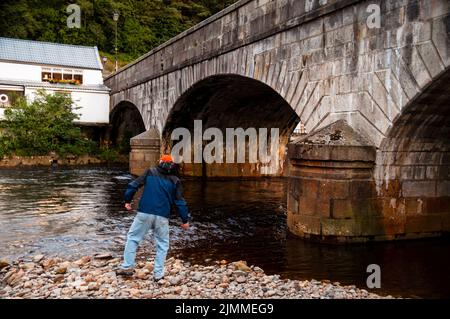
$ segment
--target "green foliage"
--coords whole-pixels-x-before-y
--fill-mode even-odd
[[[99,159],[105,162],[110,163],[114,163],[118,161],[120,155],[118,151],[114,149],[105,148],[101,148],[99,151],[98,155],[97,155]]]
[[[122,138],[118,141],[116,148],[120,155],[121,154],[126,154],[128,155],[131,151],[130,139],[135,135],[133,133],[129,131],[125,131],[123,134]]]
[[[97,0],[93,1],[83,0],[72,1],[81,7],[81,28],[67,28],[66,21],[68,16],[66,9],[69,2],[61,0],[2,0],[0,4],[0,36],[56,42],[62,43],[98,46],[100,50],[110,54],[114,54],[116,25],[112,18],[114,10],[121,12],[117,23],[118,41],[118,50],[127,63],[136,58],[181,32],[194,25],[236,1],[237,0]]]
[[[29,103],[25,98],[21,98],[16,101],[13,106],[5,110],[5,120],[0,123],[1,134],[0,137],[0,155],[4,155],[14,153],[20,156],[46,155],[51,152],[55,152],[60,155],[79,155],[92,152],[95,147],[95,143],[89,140],[83,139],[80,128],[72,122],[80,117],[74,112],[75,108],[70,95],[63,93],[48,94],[42,90],[37,92],[35,99]]]

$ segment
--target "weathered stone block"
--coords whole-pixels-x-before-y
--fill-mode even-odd
[[[428,179],[437,179],[439,175],[439,166],[427,166],[426,169],[425,178]]]
[[[442,226],[441,227],[442,231],[449,232],[450,230],[450,214],[446,213],[448,214],[442,214],[441,219]]]
[[[384,234],[387,235],[392,235],[403,234],[408,232],[405,228],[406,215],[402,214],[399,214],[395,216],[389,216],[388,218],[384,218],[383,224],[384,230]]]
[[[371,217],[366,217],[358,219],[361,229],[361,236],[365,236],[369,238],[372,238],[386,235],[385,226],[385,219],[384,217],[370,216]]]
[[[442,64],[441,59],[437,51],[431,41],[430,42],[424,43],[417,46],[418,49],[422,58],[426,65],[427,69],[430,73],[432,77],[435,77],[445,69],[445,66]]]
[[[439,196],[446,197],[450,196],[450,181],[448,180],[444,180],[446,181],[437,181],[437,187],[436,196]]]
[[[372,198],[377,196],[377,193],[375,188],[375,184],[373,180],[351,180],[349,183],[349,188],[348,186],[349,193],[349,197],[356,200],[361,199],[368,198]]]
[[[319,185],[320,181],[312,179],[301,179],[298,184],[299,188],[299,192],[302,196],[312,198],[317,198],[319,193]]]
[[[405,231],[407,233],[412,233],[433,232],[438,232],[442,230],[441,220],[440,216],[436,217],[437,216],[431,216],[409,216],[406,218]]]
[[[349,182],[347,181],[331,180],[319,181],[318,197],[322,199],[345,199],[349,197]]]
[[[159,154],[155,153],[148,153],[144,154],[144,161],[150,163],[158,163],[159,158]]]
[[[419,198],[406,198],[405,201],[405,208],[407,216],[412,215],[421,215],[426,212],[425,211],[425,201]]]
[[[423,213],[428,214],[435,214],[450,213],[450,197],[448,196],[442,196],[444,197],[439,197],[429,198],[423,199]],[[422,202],[422,199],[417,199],[418,202]]]
[[[432,197],[436,196],[436,182],[434,181],[403,181],[402,184],[402,195],[405,197]]]
[[[353,210],[352,203],[350,199],[332,199],[331,202],[331,218],[338,219],[350,219],[355,217],[354,211]]]
[[[322,236],[333,236],[356,237],[361,235],[361,228],[359,223],[354,219],[322,219],[321,226],[322,224]]]
[[[306,197],[301,196],[299,199],[299,214],[313,216],[313,215],[318,216],[317,212],[316,211],[316,200]]]
[[[320,235],[321,231],[321,227],[320,218],[313,216],[297,215],[293,215],[291,219],[292,224],[288,225],[291,232],[301,237],[305,237],[307,235]]]
[[[450,66],[450,49],[449,51],[450,43],[450,39],[448,35],[448,22],[450,18],[449,14],[440,17],[434,20],[433,19],[432,28],[433,32],[432,39],[433,37],[433,42],[436,47],[446,66]]]
[[[131,151],[130,156],[132,161],[144,161],[145,155],[143,152],[139,151],[134,150],[136,151]]]
[[[290,214],[299,214],[299,203],[297,199],[293,196],[291,195],[293,194],[288,194],[288,198],[287,209]]]

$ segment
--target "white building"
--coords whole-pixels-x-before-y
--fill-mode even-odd
[[[96,47],[91,47],[6,38],[0,37],[0,119],[3,118],[4,109],[10,106],[17,95],[24,95],[31,100],[37,90],[43,88],[48,92],[69,92],[76,106],[81,108],[75,111],[80,114],[79,124],[92,126],[107,124],[109,120],[109,90],[103,83],[102,71],[103,67]]]

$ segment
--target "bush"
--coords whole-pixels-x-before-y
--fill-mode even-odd
[[[93,152],[96,147],[95,142],[83,138],[80,128],[72,122],[80,117],[74,112],[77,108],[73,106],[73,102],[69,94],[59,92],[52,94],[48,94],[43,90],[39,90],[33,102],[29,102],[24,98],[19,98],[13,106],[5,110],[5,120],[0,123],[1,134],[0,137],[0,156],[7,155],[13,153],[20,156],[46,155],[52,152],[62,156],[69,154],[75,155],[79,155]]]
[[[102,148],[99,153],[98,156],[99,159],[108,163],[113,163],[118,161],[119,157],[119,152],[116,150],[112,149]]]

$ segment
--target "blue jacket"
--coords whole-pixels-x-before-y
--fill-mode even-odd
[[[144,174],[128,184],[125,194],[125,203],[130,203],[138,189],[142,186],[144,186],[144,190],[140,201],[138,211],[144,213],[162,216],[168,218],[169,218],[172,206],[175,205],[181,218],[183,223],[187,223],[189,218],[188,208],[186,202],[183,197],[181,183],[178,177],[170,173],[162,167],[155,167],[147,170]]]

